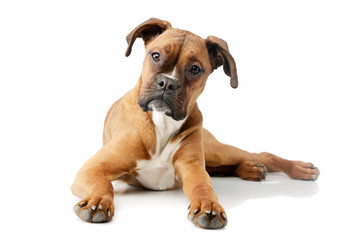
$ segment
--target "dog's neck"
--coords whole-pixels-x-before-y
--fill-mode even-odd
[[[185,119],[177,121],[170,117],[164,114],[164,112],[152,111],[142,112],[148,116],[147,119],[154,124],[156,137],[156,148],[152,150],[152,153],[158,153],[163,151],[167,144],[171,142],[171,140],[180,130],[183,125],[187,119],[191,118],[191,114],[194,107],[189,109],[187,116]],[[140,111],[140,107],[138,104],[138,99],[139,99],[142,82],[142,78],[140,76],[139,80],[133,89],[129,92],[131,101],[131,103],[138,106]],[[195,103],[195,108],[197,105]]]
[[[152,120],[154,124],[155,128],[157,141],[156,150],[157,153],[162,151],[165,147],[171,140],[179,131],[183,124],[186,120],[186,118],[182,120],[177,121],[170,117],[164,114],[164,112],[152,111]]]

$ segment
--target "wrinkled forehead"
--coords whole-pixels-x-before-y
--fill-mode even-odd
[[[170,29],[168,30],[156,37],[150,44],[150,45],[154,45],[155,44],[158,46],[164,47],[168,45],[181,45],[189,33],[189,32],[184,31],[175,29]]]
[[[160,53],[168,55],[169,54],[176,58],[184,58],[196,61],[208,59],[206,44],[205,40],[198,36],[190,32],[182,30],[176,29],[169,29],[159,36],[152,41],[146,48],[148,52],[155,51],[159,51]],[[170,58],[166,60],[171,60]]]

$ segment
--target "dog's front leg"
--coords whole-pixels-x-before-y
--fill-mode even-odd
[[[188,219],[197,226],[203,228],[210,228],[215,229],[224,227],[227,223],[227,219],[224,208],[219,203],[216,195],[213,189],[210,177],[205,169],[205,161],[204,157],[201,130],[192,133],[183,140],[180,148],[174,156],[174,161],[175,171],[182,181],[184,192],[191,202],[189,208]]]
[[[136,159],[137,157],[141,158],[143,156],[136,156],[142,151],[137,151],[125,140],[115,140],[108,143],[84,164],[77,174],[76,178],[71,188],[72,192],[83,199],[74,207],[75,213],[83,220],[89,222],[105,222],[110,221],[114,213],[114,202],[113,204],[114,192],[111,181],[116,179],[132,171],[136,164]]]

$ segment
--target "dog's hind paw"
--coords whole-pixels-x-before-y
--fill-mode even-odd
[[[235,174],[244,180],[257,181],[265,180],[267,174],[267,170],[266,166],[258,162],[250,161],[243,161],[236,169]]]
[[[320,172],[318,168],[316,167],[311,163],[307,163],[299,161],[293,161],[292,163],[291,161],[291,166],[289,169],[286,173],[290,178],[295,179],[304,180],[313,181],[317,180],[320,174]]]

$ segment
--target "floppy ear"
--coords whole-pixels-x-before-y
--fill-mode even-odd
[[[210,58],[211,63],[213,67],[213,69],[217,69],[219,67],[223,65],[223,69],[226,74],[226,75],[230,76],[231,80],[230,83],[232,88],[237,88],[238,84],[238,81],[237,70],[235,62],[232,56],[229,51],[227,43],[223,40],[219,38],[212,36],[210,36],[206,38],[206,43]]]
[[[136,39],[136,38],[140,37],[144,40],[145,44],[146,44],[155,37],[157,36],[166,30],[166,29],[171,28],[171,24],[169,22],[154,18],[150,18],[150,19],[144,22],[138,26],[131,32],[127,35],[126,40],[128,44],[128,48],[127,49],[125,55],[127,58],[131,53],[132,47]]]

